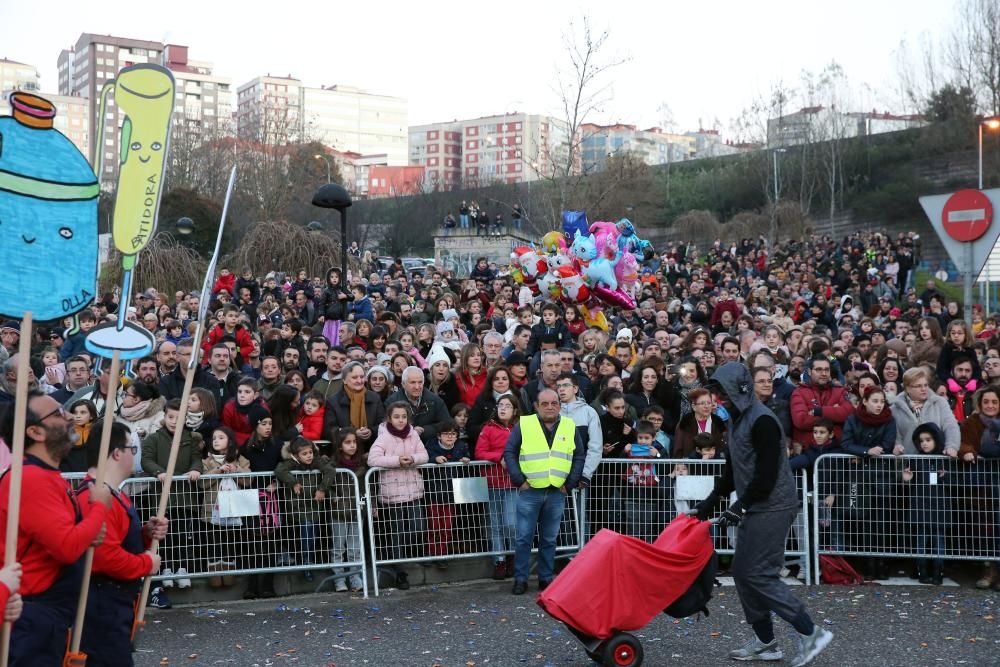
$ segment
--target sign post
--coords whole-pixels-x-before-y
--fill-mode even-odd
[[[1000,225],[992,226],[994,205],[1000,205],[1000,189],[983,190],[967,189],[950,194],[921,197],[919,201],[952,260],[963,274],[964,282],[964,313],[966,321],[972,325],[973,285],[977,276],[982,270],[1000,234]]]

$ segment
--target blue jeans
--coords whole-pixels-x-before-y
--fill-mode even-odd
[[[515,542],[516,507],[518,494],[515,488],[490,488],[489,493],[489,515],[491,546],[496,562],[503,562],[506,552],[510,551]]]
[[[530,557],[536,529],[539,537],[538,558],[538,581],[550,581],[554,575],[554,560],[556,543],[566,502],[566,495],[554,486],[543,489],[530,488],[518,492],[515,559],[515,580],[527,581],[530,570]]]
[[[469,214],[460,214],[460,229],[469,229]]]
[[[301,564],[311,564],[314,562],[315,538],[315,524],[309,520],[304,520],[300,527],[300,534],[302,558]]]

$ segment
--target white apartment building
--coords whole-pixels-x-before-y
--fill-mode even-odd
[[[795,145],[897,131],[918,127],[927,124],[926,118],[919,115],[896,115],[889,112],[843,112],[832,107],[810,106],[780,117],[767,119],[767,144],[769,148]]]
[[[188,60],[188,47],[180,45],[167,44],[162,53],[161,64],[170,70],[175,79],[176,95],[174,128],[183,128],[190,132],[218,130],[224,132],[230,132],[233,128],[233,94],[231,78],[215,75],[212,62]]]
[[[403,98],[373,94],[358,88],[345,86],[307,87],[294,77],[259,76],[238,87],[237,98],[237,123],[239,136],[261,140],[262,118],[266,124],[284,131],[292,141],[318,141],[338,152],[383,156],[390,166],[403,166],[407,164],[407,126],[408,102]]]
[[[40,92],[40,75],[36,67],[32,65],[11,60],[4,58],[0,58],[0,90],[5,94],[11,91],[20,90],[35,93]]]

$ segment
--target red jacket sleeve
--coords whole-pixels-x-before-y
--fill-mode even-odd
[[[202,364],[208,364],[211,349],[221,338],[221,326],[218,325],[210,330],[202,342]]]
[[[248,361],[253,350],[253,341],[249,333],[245,327],[239,326],[236,331],[237,344],[239,348],[241,357],[244,362]]]
[[[20,515],[20,526],[19,531],[39,545],[56,561],[65,565],[74,563],[79,559],[94,540],[106,518],[107,510],[101,502],[80,509],[87,511],[82,521],[74,524],[74,516],[67,511],[66,490],[54,484],[43,492],[39,489],[33,489],[29,483],[24,489],[30,498],[30,502],[22,503]]]
[[[112,510],[107,512],[105,537],[101,545],[96,548],[94,557],[93,572],[115,579],[125,581],[138,579],[148,574],[152,564],[151,558],[145,554],[133,554],[125,550],[121,545],[129,530],[129,518],[126,511],[117,500],[112,500]],[[81,509],[86,517],[98,505],[89,503],[89,489],[80,495]]]
[[[841,427],[850,415],[855,412],[855,408],[848,398],[846,389],[842,387],[831,389],[832,390],[827,400],[837,405],[824,405],[822,408],[823,417],[832,420],[837,427]]]
[[[801,430],[811,429],[816,418],[812,415],[812,407],[809,402],[804,391],[796,390],[791,394],[790,407],[791,417],[795,428]]]

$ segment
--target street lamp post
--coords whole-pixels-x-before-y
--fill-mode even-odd
[[[342,280],[347,281],[347,262],[348,246],[346,209],[352,205],[352,200],[350,195],[343,186],[333,183],[328,183],[317,190],[313,197],[312,204],[317,207],[338,210],[341,218],[342,267]]]
[[[771,208],[769,242],[774,246],[777,242],[777,225],[776,210],[780,195],[779,180],[778,153],[783,153],[788,150],[784,148],[775,148],[772,153],[773,162],[774,200]]]
[[[326,162],[327,172],[327,183],[332,183],[331,174],[331,165],[329,159],[325,156],[321,154],[314,154],[314,159],[321,159]]]
[[[984,186],[983,171],[983,127],[993,130],[1000,128],[1000,118],[994,117],[981,120],[978,124],[978,188],[981,192]],[[990,261],[988,257],[986,265],[987,279],[985,287],[985,292],[986,314],[989,315],[990,309],[989,302],[990,280]],[[965,296],[967,300],[971,300],[971,287],[967,287]],[[970,306],[966,305],[966,309],[967,313],[971,313]],[[969,251],[971,255],[972,244],[969,244]],[[972,263],[970,260],[969,274],[972,271],[971,267]],[[971,322],[971,314],[967,319]]]
[[[776,205],[780,195],[779,190],[779,175],[778,154],[787,152],[787,149],[783,148],[776,148],[773,152],[773,163],[774,185],[774,201]]]

